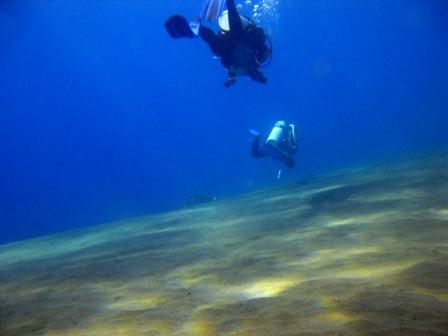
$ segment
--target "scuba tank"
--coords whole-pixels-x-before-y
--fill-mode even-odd
[[[266,143],[272,145],[273,147],[277,147],[287,134],[287,126],[286,122],[282,120],[277,122],[276,123],[274,127],[271,131],[267,140]]]

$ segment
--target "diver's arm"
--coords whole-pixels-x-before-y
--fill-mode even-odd
[[[230,31],[232,34],[236,34],[238,35],[242,33],[243,29],[243,27],[241,19],[236,7],[235,2],[234,0],[226,0],[227,7],[229,15],[229,23]]]
[[[290,144],[290,152],[295,154],[297,150],[297,143],[296,138],[295,125],[293,124],[289,124],[290,132],[289,140]]]

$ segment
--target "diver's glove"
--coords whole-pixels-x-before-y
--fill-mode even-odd
[[[231,74],[229,74],[227,79],[224,83],[225,88],[226,87],[229,87],[234,84],[236,83],[236,79],[235,75]]]
[[[196,19],[190,22],[189,26],[191,30],[196,37],[199,35],[199,31],[201,26],[200,18],[196,18]]]

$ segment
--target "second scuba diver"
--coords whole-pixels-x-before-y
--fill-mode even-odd
[[[236,82],[236,77],[246,75],[255,81],[261,83],[266,83],[267,79],[260,70],[261,66],[270,60],[272,52],[272,47],[267,45],[267,38],[263,29],[257,26],[252,19],[239,15],[234,0],[226,0],[227,10],[223,12],[219,19],[220,32],[217,34],[212,30],[196,22],[189,24],[185,18],[179,15],[175,15],[169,18],[165,24],[165,28],[172,38],[194,38],[199,36],[207,43],[213,54],[220,58],[222,63],[227,70],[228,77],[224,84],[227,88]]]
[[[258,132],[254,131],[250,131],[255,137],[252,143],[251,153],[252,157],[256,158],[271,157],[272,159],[280,161],[284,163],[291,169],[295,167],[295,162],[293,157],[297,151],[295,125],[291,123],[288,124],[282,120],[277,122],[271,131],[265,143],[260,144],[260,136]]]

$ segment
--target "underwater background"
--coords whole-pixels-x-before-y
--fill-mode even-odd
[[[244,78],[231,88],[224,89],[225,71],[201,40],[171,40],[162,26],[166,18],[176,12],[192,18],[199,12],[201,1],[88,1],[16,0],[0,2],[0,243],[8,242],[130,217],[184,207],[191,195],[204,194],[220,198],[306,177],[352,165],[446,149],[448,144],[448,74],[447,3],[443,0],[359,1],[355,0],[324,1],[298,0],[266,1],[273,7],[264,18],[272,35],[274,52],[272,64],[266,70],[268,85],[260,85]],[[301,133],[296,170],[285,171],[277,181],[278,164],[267,160],[255,161],[250,156],[250,137],[245,126],[267,133],[275,121],[283,118],[296,123]],[[245,13],[251,15],[255,4],[238,1]]]

